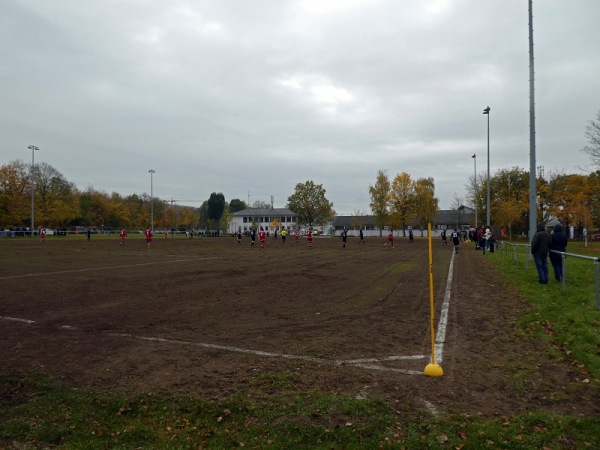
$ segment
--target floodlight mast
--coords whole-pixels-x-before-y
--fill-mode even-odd
[[[534,79],[534,59],[533,36],[533,29],[532,0],[529,0],[529,75],[530,105],[530,160],[529,183],[529,230],[528,235],[530,242],[536,230],[537,214],[536,167],[536,147],[535,114]]]
[[[30,172],[31,184],[31,225],[30,236],[33,237],[34,235],[34,230],[35,200],[35,188],[34,173],[34,169],[35,165],[34,160],[35,151],[39,150],[38,146],[30,145],[27,148],[32,150],[32,163]]]

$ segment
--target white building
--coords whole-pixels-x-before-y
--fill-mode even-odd
[[[232,219],[229,225],[228,233],[233,234],[240,230],[244,233],[249,232],[252,227],[256,226],[259,231],[262,226],[266,230],[273,232],[277,229],[279,231],[285,229],[289,231],[297,227],[297,218],[296,214],[286,208],[248,208],[232,214]]]

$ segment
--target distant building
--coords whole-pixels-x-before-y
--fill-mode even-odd
[[[436,235],[444,229],[467,229],[474,226],[474,221],[475,211],[468,207],[462,206],[456,210],[438,210],[432,226],[432,230]],[[348,229],[349,236],[357,236],[361,227],[365,236],[380,236],[380,231],[375,222],[375,216],[371,215],[364,216],[337,216],[333,223],[334,234],[339,235],[344,228]],[[411,229],[420,231],[420,227],[414,221],[406,225],[406,230]],[[403,235],[402,229],[398,229],[394,232],[399,236]],[[387,231],[387,226],[383,228]]]
[[[276,228],[279,232],[283,229],[292,230],[300,225],[305,228],[305,224],[297,224],[297,215],[287,208],[249,208],[233,213],[228,230],[229,235],[235,233],[240,229],[242,233],[249,232],[252,226],[256,225],[258,229],[262,227],[274,232]],[[349,229],[349,236],[358,236],[358,232],[361,227],[365,236],[380,236],[380,229],[375,225],[375,215],[366,215],[362,216],[337,216],[331,224],[314,227],[322,234],[328,234],[331,230],[335,235],[339,235],[343,229]],[[456,210],[438,210],[432,228],[436,235],[443,229],[467,229],[474,225],[474,210],[466,206],[462,206]],[[420,230],[419,226],[415,223],[407,224],[407,229]],[[402,235],[402,230],[398,229],[396,235]]]
[[[288,229],[294,229],[297,225],[297,215],[286,208],[249,208],[232,213],[232,219],[229,226],[228,233],[232,234],[240,230],[248,233],[254,224],[259,230],[262,227],[271,231],[275,231],[274,223],[277,223],[277,230]]]

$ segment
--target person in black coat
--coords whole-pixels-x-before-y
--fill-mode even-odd
[[[550,250],[561,252],[566,252],[566,250],[568,239],[566,234],[562,225],[557,224],[553,228],[553,234],[551,235],[551,239]],[[561,282],[563,277],[562,266],[562,255],[554,252],[550,252],[549,257],[554,270],[555,278],[558,282]]]
[[[550,234],[545,231],[545,224],[540,222],[537,226],[537,230],[532,239],[531,246],[531,252],[535,263],[539,278],[539,284],[548,284],[548,262],[547,262],[550,245],[552,239]]]

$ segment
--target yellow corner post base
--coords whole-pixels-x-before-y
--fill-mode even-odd
[[[424,374],[431,377],[439,377],[443,376],[443,370],[441,366],[437,364],[428,364],[424,370]]]

